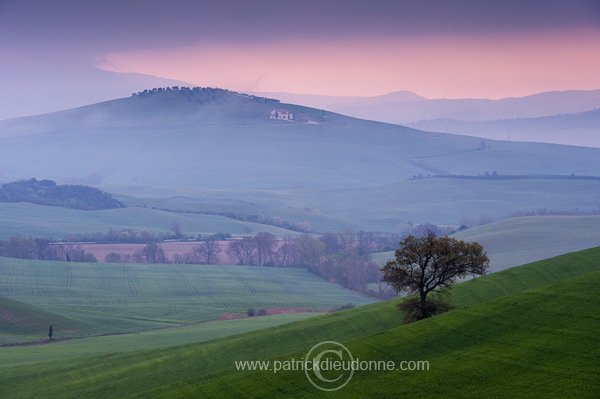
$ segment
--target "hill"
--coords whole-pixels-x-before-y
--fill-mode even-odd
[[[529,141],[593,147],[600,147],[600,108],[594,110],[572,114],[564,114],[531,118],[521,118],[479,121],[463,121],[451,119],[437,119],[408,124],[409,126],[426,131],[439,131],[463,134],[498,140]],[[600,107],[600,100],[597,106]]]
[[[595,215],[587,216],[536,216],[512,218],[477,227],[456,233],[452,236],[469,241],[476,241],[484,246],[492,261],[491,266],[492,271],[500,270],[528,262],[544,259],[563,254],[597,246],[600,242],[600,216]]]
[[[481,121],[520,118],[532,118],[562,114],[570,114],[593,110],[600,107],[600,90],[570,90],[539,93],[525,97],[505,98],[496,100],[482,99],[430,99],[416,98],[409,102],[405,97],[399,102],[393,95],[354,100],[329,104],[329,109],[335,109],[339,112],[348,115],[355,115],[362,118],[389,123],[410,124],[422,121],[441,119],[451,119],[463,121]]]
[[[476,241],[483,245],[491,261],[489,271],[494,272],[510,268],[525,263],[537,261],[572,252],[594,247],[600,243],[598,239],[600,232],[600,216],[596,215],[586,216],[534,216],[511,218],[457,232],[451,236],[466,241]],[[382,264],[394,257],[394,251],[371,254],[373,261]]]
[[[348,386],[328,395],[407,396],[428,397],[434,394],[444,397],[478,397],[496,392],[506,397],[570,396],[593,397],[596,387],[592,376],[596,369],[597,355],[592,349],[597,341],[598,316],[591,311],[599,300],[594,288],[600,281],[598,269],[600,249],[596,248],[498,272],[454,287],[454,299],[459,309],[435,318],[405,326],[400,326],[400,318],[394,306],[397,300],[382,302],[259,331],[202,343],[161,349],[51,361],[47,354],[43,363],[4,367],[0,380],[5,394],[14,397],[27,397],[43,387],[46,397],[122,397],[131,395],[163,397],[203,396],[208,397],[240,396],[240,392],[253,397],[292,396],[311,397],[323,394],[311,385],[302,371],[258,372],[235,372],[234,361],[302,359],[313,345],[324,340],[335,340],[345,344],[360,360],[428,360],[431,365],[430,371],[405,374],[397,370],[390,372],[356,372]],[[58,360],[65,352],[60,345],[53,345]],[[16,358],[16,353],[6,351],[8,361]]]
[[[314,231],[342,230],[397,231],[399,224],[432,222],[459,226],[461,218],[487,215],[494,219],[504,218],[514,212],[543,208],[563,210],[578,208],[588,212],[597,207],[594,195],[598,181],[566,180],[565,176],[600,176],[600,149],[533,143],[504,142],[464,136],[424,132],[400,126],[362,120],[300,106],[280,103],[275,100],[216,89],[171,88],[146,91],[129,97],[61,112],[0,122],[0,170],[5,181],[36,176],[68,182],[93,182],[94,186],[124,196],[136,197],[122,200],[132,205],[148,205],[176,211],[209,212],[219,203],[229,212],[278,219],[291,223],[309,223]],[[426,178],[431,175],[483,176],[494,173],[516,179],[497,181],[488,179]],[[272,110],[284,108],[301,117],[303,121],[269,119]],[[12,213],[11,217],[24,223],[4,227],[28,234],[27,215]],[[55,232],[42,231],[44,235],[65,236],[61,230],[72,230],[74,225],[56,225]],[[88,219],[88,224],[106,226],[108,220]],[[111,224],[133,228],[137,227],[110,220]],[[197,231],[215,233],[215,229],[193,228]],[[43,213],[37,224],[47,226]],[[164,217],[158,213],[146,216]]]
[[[419,174],[443,173],[476,175],[496,170],[500,173],[567,173],[600,174],[600,150],[527,143],[485,142],[477,138],[437,133],[427,133],[405,127],[355,119],[323,111],[215,89],[170,89],[40,116],[0,122],[0,166],[6,179],[39,176],[57,181],[99,175],[103,184],[117,185],[144,184],[163,187],[195,187],[237,190],[312,188],[361,188],[398,182]],[[270,111],[283,107],[297,114],[303,112],[312,123],[268,119]],[[69,157],[62,156],[70,148]]]
[[[597,393],[598,383],[596,376],[598,353],[592,349],[599,341],[595,332],[600,322],[598,316],[576,305],[583,302],[599,306],[600,300],[593,293],[595,284],[600,283],[600,271],[533,290],[526,291],[422,322],[389,330],[368,337],[343,341],[354,358],[366,362],[393,362],[392,369],[383,371],[374,367],[367,371],[359,370],[354,372],[347,386],[327,394],[332,397],[364,396],[429,398],[433,396],[445,398],[479,398],[486,396],[533,398],[560,398],[572,395],[591,398]],[[287,397],[321,397],[322,391],[315,389],[310,392],[305,373],[287,370],[276,373],[269,371],[238,372],[231,370],[208,376],[207,381],[192,377],[182,385],[172,385],[143,393],[164,397],[174,397],[200,392],[207,397],[235,397],[243,392],[251,392],[250,397],[268,397],[274,394]],[[302,356],[302,352],[291,352],[286,355],[270,358],[281,362]],[[426,362],[426,368],[401,370],[403,360],[405,367],[416,367],[415,362]],[[348,372],[324,373],[324,378],[341,375],[348,379]]]

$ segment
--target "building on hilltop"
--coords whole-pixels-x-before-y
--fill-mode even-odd
[[[272,110],[269,116],[269,119],[284,120],[294,120],[294,114],[288,110],[286,109],[275,109],[273,110]]]

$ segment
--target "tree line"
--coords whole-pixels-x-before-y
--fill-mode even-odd
[[[225,250],[217,240],[205,240],[192,247],[191,251],[173,255],[171,259],[167,257],[160,243],[150,243],[132,254],[109,253],[105,258],[106,262],[164,263],[185,264],[214,264],[219,263],[224,252],[233,262],[239,265],[271,267],[303,267],[328,281],[337,283],[345,287],[371,296],[384,297],[394,295],[381,283],[381,273],[378,265],[369,258],[370,253],[381,249],[381,245],[392,245],[393,241],[398,242],[402,236],[395,234],[382,234],[362,232],[357,233],[347,230],[342,232],[330,232],[317,237],[307,234],[296,236],[289,235],[280,240],[269,232],[260,232],[254,235],[228,241]],[[369,283],[376,283],[376,288],[369,288]]]
[[[72,262],[97,262],[97,259],[91,254],[84,251],[81,246],[74,243],[67,242],[59,245],[52,243],[48,239],[36,238],[29,236],[23,236],[18,234],[12,236],[5,240],[0,240],[0,256],[15,258],[37,260],[67,261]]]
[[[57,185],[53,180],[38,180],[34,178],[28,180],[24,180],[3,184],[0,190],[0,202],[10,203],[19,202],[26,202],[44,205],[64,207],[85,210],[94,210],[120,208],[124,206],[121,202],[115,199],[109,194],[96,188],[82,185]]]
[[[208,104],[215,103],[219,104],[228,103],[249,103],[253,102],[257,103],[278,104],[280,100],[256,96],[218,88],[200,87],[185,87],[173,86],[171,87],[164,87],[149,89],[132,94],[132,97],[150,97],[160,95],[173,95],[182,96],[191,101],[201,104]]]

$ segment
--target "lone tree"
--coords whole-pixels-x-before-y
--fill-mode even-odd
[[[50,325],[49,330],[48,337],[49,335],[49,340],[52,340],[53,332],[53,327],[54,326]]]
[[[388,261],[381,269],[383,273],[383,279],[398,292],[405,292],[419,295],[417,306],[421,314],[416,319],[421,319],[431,317],[431,303],[426,300],[429,293],[447,289],[459,279],[468,275],[481,275],[485,274],[489,265],[489,260],[482,246],[475,242],[467,242],[446,236],[438,237],[433,231],[428,231],[424,237],[418,238],[410,235],[400,242],[400,247],[395,252],[395,260]]]

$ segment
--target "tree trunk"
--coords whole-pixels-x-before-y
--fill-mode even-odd
[[[428,318],[432,316],[430,312],[428,311],[427,306],[426,297],[427,293],[423,292],[420,292],[420,307],[422,318]]]

